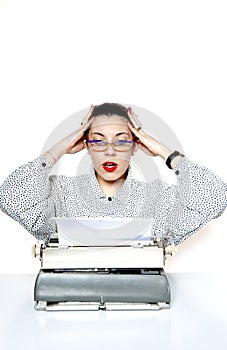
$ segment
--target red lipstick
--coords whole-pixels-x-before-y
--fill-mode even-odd
[[[119,165],[113,162],[106,162],[102,164],[102,168],[103,167],[105,171],[110,172],[112,172],[116,170],[118,166]]]

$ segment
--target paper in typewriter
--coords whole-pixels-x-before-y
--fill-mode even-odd
[[[59,217],[53,219],[56,221],[59,240],[59,243],[64,242],[66,240],[76,245],[85,246],[112,246],[127,245],[139,240],[149,240],[151,237],[151,228],[153,221],[152,219],[143,219],[121,218],[107,218],[109,217],[101,218],[69,218]]]

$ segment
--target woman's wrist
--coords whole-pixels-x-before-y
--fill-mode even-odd
[[[173,153],[173,151],[168,147],[162,144],[161,143],[161,148],[159,154],[160,157],[166,162],[166,161],[171,153]]]
[[[51,163],[53,165],[66,153],[64,140],[62,140],[57,143],[51,148],[47,151],[46,152],[44,155]]]
[[[53,165],[55,164],[57,160],[54,154],[49,150],[42,155]]]

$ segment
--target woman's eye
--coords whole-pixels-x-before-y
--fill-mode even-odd
[[[99,145],[105,144],[107,143],[103,140],[95,140],[95,143]]]
[[[122,140],[118,140],[115,142],[120,143],[126,143],[124,142],[128,140],[120,139]]]

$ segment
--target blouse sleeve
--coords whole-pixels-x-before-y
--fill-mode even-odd
[[[56,183],[56,176],[49,177],[49,173],[52,167],[51,163],[44,157],[41,156],[34,160],[21,166],[12,173],[8,177],[0,187],[0,206],[1,210],[18,222],[26,229],[38,239],[48,240],[50,234],[56,230],[54,221],[50,219],[56,215],[60,215],[61,210],[60,206],[61,201],[58,198],[58,193]]]
[[[177,186],[163,186],[162,192],[156,213],[155,221],[153,227],[153,235],[162,240],[165,239],[170,243],[178,244],[182,242],[192,234],[198,230],[212,219],[216,218],[222,214],[227,205],[227,186],[222,179],[206,168],[196,165],[187,158],[183,158],[174,169],[177,179]]]

